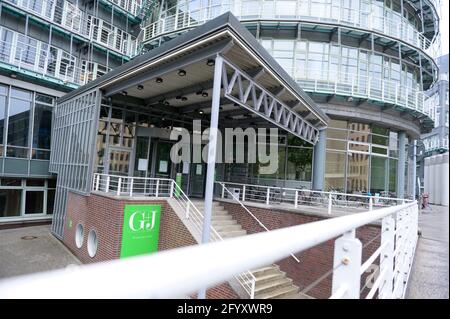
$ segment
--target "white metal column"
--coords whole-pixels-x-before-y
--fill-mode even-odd
[[[219,112],[220,102],[223,60],[221,56],[217,55],[215,62],[212,98],[211,114],[209,138],[208,151],[207,173],[206,178],[205,191],[204,214],[202,236],[202,244],[208,243],[210,238],[211,219],[212,209],[213,193],[215,169],[216,159],[217,135]],[[206,288],[203,288],[198,295],[198,299],[204,299],[206,296]]]

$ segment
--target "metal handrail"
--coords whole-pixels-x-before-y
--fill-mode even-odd
[[[185,211],[185,215],[186,219],[191,221],[191,225],[195,228],[197,232],[201,233],[202,229],[204,216],[201,212],[178,185],[175,180],[168,178],[129,177],[129,176],[112,175],[108,174],[94,173],[93,184],[93,189],[96,191],[101,191],[118,195],[127,195],[132,196],[137,193],[133,188],[136,185],[135,180],[139,180],[155,182],[156,188],[154,193],[156,197],[166,197],[174,199],[181,209]],[[249,295],[252,300],[254,298],[256,279],[250,270],[246,270],[246,271],[235,276],[237,280],[243,288]],[[213,241],[224,241],[223,237],[218,232],[211,224],[210,229],[211,232],[210,237]],[[161,182],[165,182],[171,184],[168,187],[167,192],[160,193]],[[117,189],[111,189],[111,178],[117,178]],[[106,177],[105,187],[101,189],[101,177]],[[129,186],[131,187],[125,192],[121,192],[122,185]]]
[[[334,218],[231,239],[225,241],[180,248],[149,255],[116,260],[105,263],[91,264],[65,270],[58,270],[0,280],[0,299],[17,298],[103,298],[170,298],[186,296],[206,287],[210,287],[228,280],[235,274],[250,268],[256,268],[286,257],[292,251],[301,252],[340,236],[335,242],[334,257],[336,269],[333,274],[331,298],[361,298],[360,285],[360,260],[363,250],[354,235],[357,228],[382,219],[383,228],[382,240],[388,240],[390,248],[383,251],[384,258],[379,266],[383,268],[367,296],[372,298],[377,291],[379,298],[403,298],[412,264],[417,240],[417,202],[381,209],[377,211]],[[397,245],[401,251],[401,258],[395,258],[392,252]],[[143,269],[159,276],[142,276]],[[183,272],[179,271],[179,260],[183,260]],[[65,290],[60,287],[70,287]]]
[[[235,196],[224,184],[223,182],[215,182],[218,184],[229,194],[230,194],[235,201],[254,219],[265,231],[270,231],[251,211],[237,198]],[[299,263],[300,261],[293,253],[290,254],[293,259]]]
[[[390,202],[394,201],[398,203],[409,203],[413,200],[398,198],[377,196],[373,196],[358,194],[352,194],[336,192],[320,191],[316,190],[302,189],[291,188],[287,187],[271,186],[260,185],[239,183],[231,182],[218,182],[220,183],[232,185],[236,185],[248,188],[259,188],[264,189],[265,199],[263,200],[266,204],[270,204],[270,190],[289,191],[293,192],[295,197],[292,199],[294,202],[294,208],[300,199],[297,197],[305,194],[319,194],[321,199],[327,199],[324,203],[328,204],[328,211],[331,215],[332,202],[339,203],[339,201],[346,202],[353,202],[348,200],[340,200],[336,197],[352,198],[353,197],[366,199],[368,201],[360,202],[361,203],[369,203],[369,209],[372,209],[375,205],[373,200],[385,200]],[[248,197],[247,200],[252,201]],[[243,199],[244,201],[247,199]]]

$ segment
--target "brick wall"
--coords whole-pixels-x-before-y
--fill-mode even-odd
[[[64,235],[63,242],[76,257],[83,263],[91,263],[115,259],[119,258],[120,254],[121,238],[123,221],[124,207],[127,204],[161,204],[160,234],[159,235],[158,250],[161,251],[197,244],[195,240],[183,223],[165,200],[159,200],[133,201],[121,199],[120,200],[94,194],[89,196],[85,196],[69,192],[67,207],[67,213],[64,228]],[[228,283],[224,283],[215,287],[208,289],[207,294],[207,298],[239,298]],[[87,250],[87,242],[88,232],[92,229],[96,231],[99,243],[96,255],[92,257],[89,256]],[[75,240],[76,227],[78,223],[82,224],[84,228],[84,240],[81,248],[76,247]],[[182,267],[182,261],[179,266]]]
[[[288,278],[293,279],[294,283],[302,289],[306,288],[332,269],[333,265],[334,239],[333,239],[295,255],[301,261],[298,263],[291,257],[286,258],[277,262],[281,270],[287,273]],[[306,215],[282,210],[270,209],[249,206],[250,211],[270,230],[308,223],[318,221],[325,218]],[[358,228],[355,235],[362,243],[363,247],[363,252],[362,261],[364,262],[380,246],[380,228],[376,226],[366,226]],[[244,229],[250,234],[265,231],[240,205],[223,201],[222,204]],[[332,272],[306,294],[318,298],[328,298],[331,294],[331,290]],[[362,276],[361,287],[364,286],[367,274]],[[367,289],[365,289],[362,295],[367,294]],[[373,242],[369,243],[373,238],[376,238]]]

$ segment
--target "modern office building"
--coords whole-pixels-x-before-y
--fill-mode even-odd
[[[55,98],[106,73],[139,54],[148,52],[227,11],[231,11],[331,120],[314,147],[287,134],[281,138],[279,171],[269,176],[259,174],[258,164],[222,165],[223,180],[301,188],[332,190],[348,193],[387,195],[397,197],[412,196],[413,168],[411,146],[414,140],[434,127],[435,112],[425,93],[438,79],[438,69],[434,58],[439,26],[436,1],[428,0],[377,1],[373,0],[339,1],[323,0],[237,1],[96,1],[36,1],[6,0],[1,2],[1,31],[0,62],[4,123],[3,127],[0,192],[5,200],[2,216],[29,216],[27,207],[41,205],[40,216],[52,212],[54,177],[48,170],[50,140],[45,132],[51,127],[43,118],[55,103]],[[121,105],[122,109],[103,108],[100,116],[96,172],[174,178],[176,171],[155,164],[151,159],[166,156],[168,147],[163,138],[155,139],[137,134],[141,120],[126,112],[127,106]],[[162,115],[148,118],[145,125],[174,126]],[[184,179],[189,194],[203,195],[203,189],[194,189],[202,183]],[[136,169],[143,153],[150,166],[146,172]],[[170,97],[162,93],[158,98],[168,110]],[[304,109],[301,114],[308,121],[315,117]],[[253,123],[253,119],[240,115],[240,123]],[[235,121],[231,110],[224,121]]]
[[[331,119],[327,129],[321,132],[325,142],[317,145],[314,151],[314,164],[302,170],[314,169],[314,173],[298,175],[286,156],[287,162],[276,175],[274,180],[263,182],[281,185],[299,185],[299,180],[308,188],[334,190],[349,193],[368,193],[402,197],[412,196],[414,167],[411,148],[413,141],[434,127],[435,111],[425,92],[430,89],[437,80],[438,70],[434,57],[438,43],[439,20],[436,1],[378,0],[335,1],[325,0],[298,0],[248,1],[244,0],[214,1],[167,0],[158,2],[147,25],[143,26],[143,46],[149,50],[206,21],[226,11],[231,11],[314,100]],[[229,176],[230,180],[237,179],[250,182],[259,178],[252,168],[239,170],[240,176]]]
[[[140,32],[140,22],[145,16],[145,6],[141,1],[101,0],[1,0],[0,5],[0,181],[0,221],[19,221],[25,219],[49,219],[53,211],[56,182],[56,176],[50,173],[48,169],[50,155],[52,112],[55,106],[55,99],[76,88],[102,75],[128,61],[138,52],[137,39]]]
[[[439,68],[439,77],[437,82],[427,93],[429,96],[429,103],[435,106],[435,124],[433,130],[426,134],[422,135],[423,148],[424,156],[427,157],[436,154],[448,152],[448,139],[449,117],[449,90],[448,79],[449,73],[448,68],[449,66],[448,61],[449,55],[438,57],[437,61]]]

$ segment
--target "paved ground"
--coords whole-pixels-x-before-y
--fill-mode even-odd
[[[63,268],[69,265],[81,264],[57,239],[50,234],[50,225],[43,226],[35,226],[12,229],[0,230],[0,278],[49,270]],[[25,236],[34,236],[37,238],[31,239],[21,239]]]
[[[412,271],[406,297],[412,299],[449,299],[449,207],[433,206],[430,209],[423,210],[419,218],[419,226],[422,232],[422,235],[419,239],[415,260]]]

